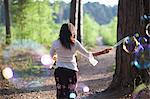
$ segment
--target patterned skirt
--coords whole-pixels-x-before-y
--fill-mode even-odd
[[[55,70],[54,74],[56,83],[57,94],[56,95],[57,99],[75,99],[77,96],[76,90],[77,84],[77,80],[78,72],[73,70],[61,67],[59,67]]]

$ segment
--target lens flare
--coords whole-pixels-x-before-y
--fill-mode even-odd
[[[41,63],[46,66],[52,66],[54,62],[52,58],[51,59],[50,55],[43,55],[41,58]]]
[[[72,92],[71,94],[70,92],[69,98],[74,99],[76,98],[76,94]]]
[[[90,91],[89,87],[83,83],[78,83],[77,88],[78,91],[86,93]]]
[[[49,79],[52,79],[51,76],[53,76],[52,74],[51,67],[47,67],[41,63],[41,59],[42,55],[48,55],[49,51],[49,49],[48,49],[37,42],[30,40],[17,40],[15,41],[14,41],[8,46],[3,50],[2,57],[3,64],[7,66],[4,67],[10,67],[11,65],[11,68],[7,68],[2,71],[2,75],[3,75],[5,79],[8,79],[9,83],[13,85],[16,88],[24,88],[27,90],[34,89],[32,88],[37,88],[43,86],[48,83],[42,83],[45,82]],[[46,62],[46,65],[50,63],[51,62]]]
[[[11,68],[7,67],[3,69],[2,72],[3,76],[5,79],[9,79],[13,77],[13,72]]]
[[[84,86],[83,88],[83,92],[89,92],[89,87],[88,86]]]

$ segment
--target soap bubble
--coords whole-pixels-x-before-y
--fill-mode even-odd
[[[134,37],[137,38],[141,37],[140,36],[138,32],[136,32],[135,34],[134,32]]]
[[[142,45],[143,45],[147,44],[148,40],[144,37],[139,37],[138,42]]]
[[[150,67],[150,44],[145,44],[147,45],[143,45],[142,47],[139,46],[135,53],[134,52],[135,57],[132,63],[131,64],[140,69],[145,69]]]
[[[149,38],[150,37],[150,23],[146,25],[146,34]]]
[[[128,53],[134,53],[134,52],[137,48],[139,44],[137,40],[133,35],[132,37],[128,37],[124,39],[123,44],[123,49]]]

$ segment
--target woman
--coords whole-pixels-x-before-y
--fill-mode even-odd
[[[56,83],[57,93],[57,99],[67,99],[74,98],[77,96],[76,89],[77,81],[78,69],[76,60],[75,55],[75,54],[77,51],[81,53],[83,55],[88,58],[90,62],[97,61],[92,57],[95,56],[107,53],[112,49],[106,49],[102,51],[93,53],[89,52],[82,46],[80,42],[75,39],[76,38],[75,27],[70,23],[66,23],[62,25],[60,31],[59,38],[52,43],[52,46],[50,52],[51,57],[53,57],[55,53],[56,54],[57,54],[56,68],[54,74]],[[97,63],[93,64],[96,65],[96,64]]]

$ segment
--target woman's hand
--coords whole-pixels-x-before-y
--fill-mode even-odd
[[[111,48],[107,48],[101,51],[102,54],[104,54],[111,52],[109,51],[113,49]]]

